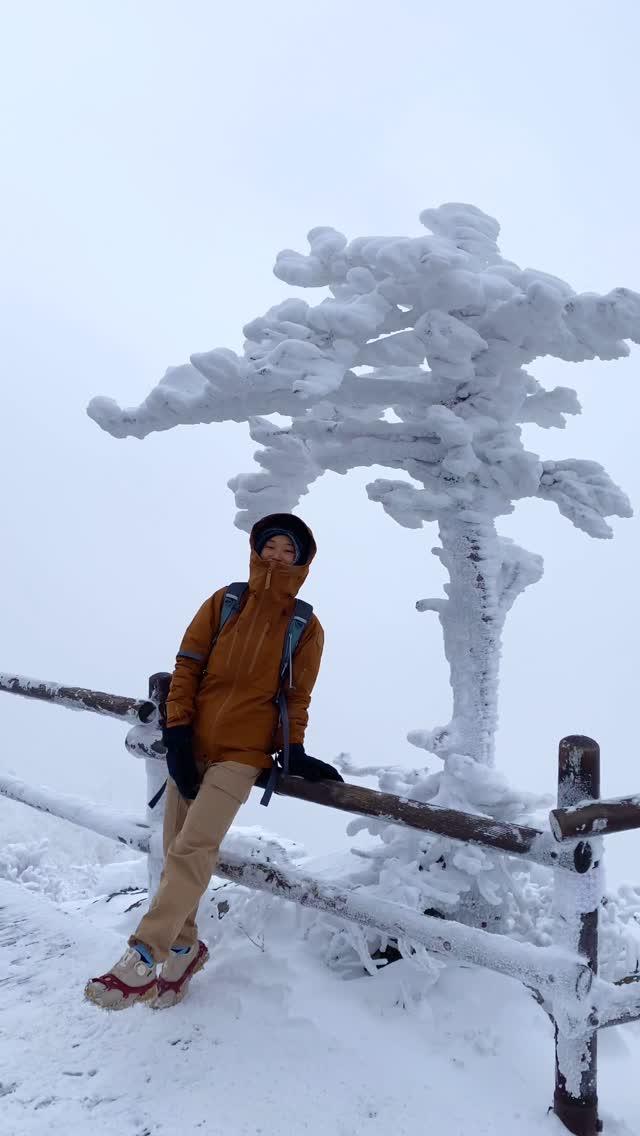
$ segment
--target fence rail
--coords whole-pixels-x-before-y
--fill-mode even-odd
[[[471,843],[542,864],[554,870],[554,921],[556,942],[550,947],[539,947],[448,920],[437,919],[347,885],[341,886],[314,879],[280,858],[273,842],[232,831],[223,843],[216,872],[251,888],[262,890],[374,930],[388,938],[418,943],[431,952],[508,975],[526,984],[554,1022],[556,1038],[556,1081],[553,1106],[555,1113],[573,1136],[595,1136],[599,1130],[597,1086],[597,1030],[640,1018],[640,990],[634,975],[614,985],[598,977],[598,918],[602,889],[602,836],[640,826],[640,797],[599,800],[600,753],[596,742],[581,736],[570,736],[560,742],[558,776],[558,807],[550,813],[551,832],[505,823],[343,783],[312,784],[293,777],[281,777],[278,794]],[[159,731],[159,703],[169,675],[156,674],[149,681],[149,698],[139,700],[2,673],[0,691],[123,719],[132,725],[125,742],[130,752],[146,760],[148,794],[152,796],[165,776],[164,752]],[[54,815],[149,854],[151,899],[158,882],[161,863],[160,810],[148,810],[145,822],[47,788],[35,788],[10,775],[0,773],[0,795]]]
[[[279,795],[447,837],[458,842],[469,843],[513,855],[550,867],[558,862],[560,853],[551,835],[535,828],[496,820],[492,818],[437,806],[347,783],[331,782],[311,783],[297,777],[281,776],[275,793]],[[158,727],[157,699],[133,700],[75,687],[59,687],[55,684],[15,675],[0,674],[0,690],[42,700],[46,689],[46,700],[59,705],[120,718],[136,724],[127,737],[126,746],[136,756],[164,763],[165,753]],[[161,672],[150,677],[150,690],[163,697],[170,674]]]
[[[132,722],[145,722],[152,718],[157,708],[154,702],[148,699],[138,700],[126,697],[79,687],[73,687],[38,679],[7,673],[0,673],[0,691],[16,694],[27,698],[54,703],[69,709],[83,710]]]
[[[579,839],[587,835],[602,836],[640,828],[640,793],[634,796],[607,800],[600,799],[570,808],[558,808],[550,811],[550,825],[554,838],[559,842],[569,839]]]

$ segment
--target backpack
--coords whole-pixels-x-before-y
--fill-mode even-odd
[[[273,699],[279,710],[279,724],[282,728],[283,748],[282,768],[286,775],[289,771],[289,753],[290,743],[288,706],[285,692],[293,686],[293,658],[303,633],[313,614],[313,607],[305,601],[297,600],[285,636],[279,674],[279,683]],[[230,618],[239,612],[248,588],[248,582],[234,582],[226,588],[218,628],[212,642],[208,657],[214,649],[224,627]],[[276,760],[272,758],[272,764],[260,803],[267,807],[277,785],[279,770]],[[161,789],[149,803],[149,807],[154,808],[166,788],[166,780]],[[164,720],[164,706],[160,706],[161,719]]]

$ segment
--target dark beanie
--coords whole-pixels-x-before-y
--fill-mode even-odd
[[[289,529],[282,527],[274,526],[266,529],[260,532],[256,539],[255,545],[257,553],[261,555],[266,543],[275,536],[281,535],[285,536],[290,540],[294,547],[296,554],[294,564],[299,565],[306,562],[306,558],[303,554],[304,550],[301,546],[300,540],[296,534]]]

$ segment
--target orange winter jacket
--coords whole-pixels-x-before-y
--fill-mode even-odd
[[[254,549],[255,526],[252,532],[249,585],[241,610],[227,621],[213,649],[212,645],[219,626],[225,588],[221,588],[202,604],[183,637],[167,700],[167,725],[193,724],[195,758],[204,765],[229,757],[262,768],[271,767],[270,755],[283,744],[279,729],[279,714],[275,700],[286,633],[295,605],[295,597],[305,580],[317,547],[309,529],[309,554],[306,565],[268,564]],[[303,634],[293,659],[293,686],[287,690],[291,743],[303,743],[310,699],[320,666],[324,637],[321,625],[314,614]]]

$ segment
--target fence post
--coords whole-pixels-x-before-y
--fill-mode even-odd
[[[148,862],[148,901],[151,902],[158,888],[163,864],[163,841],[162,837],[164,813],[165,795],[163,795],[152,810],[147,803],[146,816],[150,831]],[[156,758],[145,757],[147,802],[151,800],[161,788],[167,776],[166,763]],[[166,672],[158,672],[149,677],[148,691],[149,699],[158,704],[165,701],[171,676]],[[159,714],[149,721],[149,726],[156,732],[161,725]]]
[[[602,838],[591,838],[559,848],[558,864],[554,874],[554,909],[555,943],[583,956],[595,976],[598,968],[598,913],[601,900],[602,872],[601,866]],[[576,1136],[595,1136],[601,1129],[598,1113],[597,1080],[597,1030],[587,1026],[580,1032],[567,1028],[566,1017],[571,1015],[571,1005],[554,1005],[556,1054],[554,1112],[569,1131]],[[563,738],[559,746],[558,785],[558,808],[566,808],[600,797],[600,753],[598,744],[590,738],[576,735]]]

